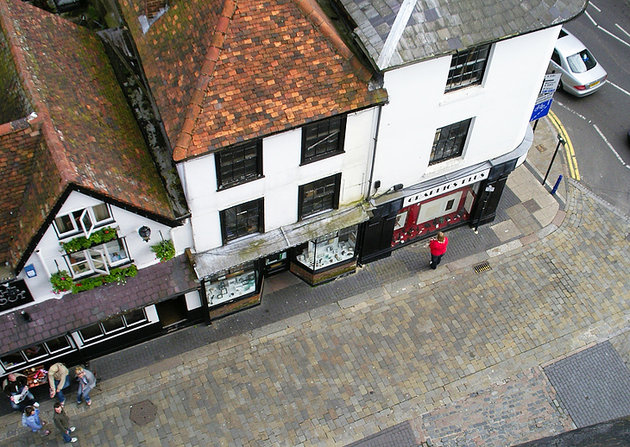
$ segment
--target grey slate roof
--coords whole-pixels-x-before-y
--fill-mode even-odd
[[[587,0],[337,0],[344,8],[357,25],[354,31],[377,67],[382,70],[386,70],[494,41],[523,34],[566,22],[580,14],[587,5]]]

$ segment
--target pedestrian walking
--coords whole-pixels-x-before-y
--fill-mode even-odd
[[[27,405],[39,406],[36,401],[28,386],[28,381],[25,375],[18,373],[12,373],[7,375],[2,384],[3,390],[9,398],[11,406],[14,410],[22,411]]]
[[[50,398],[57,396],[62,406],[65,402],[65,397],[62,390],[70,386],[69,370],[61,363],[55,363],[48,369],[48,378],[50,389]]]
[[[22,425],[31,429],[32,433],[38,433],[41,437],[48,436],[51,431],[43,428],[48,422],[40,420],[39,412],[39,408],[32,406],[27,406],[24,411],[22,415]]]
[[[438,232],[436,238],[432,238],[429,243],[429,245],[431,256],[431,260],[430,265],[431,269],[436,269],[447,249],[448,243],[448,239],[443,232]]]
[[[61,432],[63,439],[65,443],[73,443],[77,442],[78,438],[76,437],[71,437],[71,433],[75,431],[76,427],[70,426],[69,419],[66,413],[65,413],[63,405],[58,402],[54,403],[54,411],[55,413],[53,417],[54,423],[57,428]]]
[[[89,394],[91,390],[95,387],[96,383],[96,379],[93,373],[90,371],[81,367],[76,367],[75,372],[79,385],[77,396],[77,405],[81,404],[82,400],[85,400],[87,406],[91,406],[91,400]]]

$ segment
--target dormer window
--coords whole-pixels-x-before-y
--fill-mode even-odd
[[[105,202],[97,205],[78,210],[65,215],[61,215],[55,218],[54,225],[60,238],[66,237],[78,233],[83,233],[85,237],[89,237],[94,229],[114,220],[113,219],[109,207]]]

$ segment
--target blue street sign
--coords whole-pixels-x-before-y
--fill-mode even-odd
[[[530,119],[530,121],[534,121],[543,117],[547,115],[550,109],[551,105],[553,101],[553,97],[543,102],[536,104]]]
[[[533,110],[530,121],[535,121],[547,115],[550,109],[554,94],[558,86],[561,75],[560,73],[550,73],[545,75],[544,80]]]

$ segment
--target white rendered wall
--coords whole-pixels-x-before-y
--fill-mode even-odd
[[[363,198],[369,174],[368,168],[372,155],[373,131],[377,108],[372,108],[348,115],[344,143],[344,153],[315,162],[300,166],[302,129],[296,129],[271,136],[263,139],[263,178],[217,192],[215,156],[211,154],[181,163],[178,167],[190,210],[195,251],[202,252],[222,245],[219,211],[263,197],[265,232],[297,222],[298,186],[341,172],[340,208]]]
[[[171,238],[171,228],[162,224],[114,206],[109,205],[114,222],[104,225],[118,228],[118,236],[125,238],[130,257],[139,269],[158,263],[154,253],[150,250],[150,246],[160,241],[160,230],[165,240]],[[25,265],[33,264],[37,273],[35,278],[27,278],[23,270],[18,277],[24,279],[36,302],[61,296],[53,293],[49,279],[49,275],[60,270],[70,271],[63,257],[64,252],[60,245],[60,241],[65,242],[83,234],[74,235],[60,240],[51,224],[42,237],[33,253],[29,258]],[[62,215],[77,210],[96,205],[103,202],[79,192],[72,191],[57,215]],[[149,242],[144,242],[137,232],[142,225],[148,226],[151,230],[151,238]],[[179,253],[183,252],[186,247],[179,247]],[[186,230],[181,230],[184,235]]]
[[[499,42],[493,45],[482,85],[465,88],[444,94],[451,58],[447,56],[385,72],[384,86],[389,93],[389,102],[383,108],[377,146],[373,180],[381,180],[380,191],[385,191],[395,184],[402,183],[405,187],[503,155],[515,149],[523,139],[560,28],[559,26]],[[438,128],[464,120],[472,117],[471,131],[462,157],[428,166],[434,135]]]

